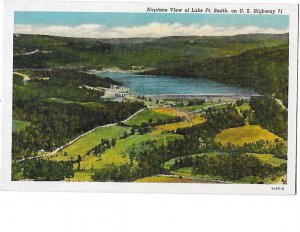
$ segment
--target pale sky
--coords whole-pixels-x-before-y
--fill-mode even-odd
[[[156,38],[170,36],[217,36],[256,33],[264,33],[279,34],[288,32],[289,17],[285,15],[235,15],[215,14],[211,15],[207,14],[174,14],[152,13],[90,13],[68,12],[15,12],[15,33],[28,34],[40,34],[58,36],[93,38],[121,38],[144,37],[152,37]]]

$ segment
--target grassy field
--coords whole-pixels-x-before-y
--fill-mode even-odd
[[[196,116],[196,117],[191,120],[192,121],[188,121],[173,123],[163,125],[159,125],[155,127],[155,132],[158,134],[162,133],[164,131],[173,131],[179,128],[191,127],[191,126],[202,123],[206,120],[204,118],[200,116]]]
[[[189,115],[188,113],[175,108],[169,107],[164,107],[162,108],[154,108],[153,111],[158,113],[167,115],[172,116],[188,117]]]
[[[185,178],[185,177],[192,178],[200,178],[202,183],[206,182],[208,183],[218,181],[226,181],[225,179],[220,176],[208,175],[210,174],[196,175],[192,174],[192,168],[190,167],[184,167],[173,171],[170,173],[173,175],[179,176]]]
[[[19,120],[13,120],[12,123],[12,129],[15,133],[15,131],[20,131],[24,129],[31,124],[29,123],[31,122]]]
[[[77,102],[68,100],[59,98],[48,98],[48,101],[51,102],[55,102],[67,104],[74,104],[79,102]]]
[[[283,175],[279,175],[272,177],[265,178],[261,178],[257,176],[251,176],[245,177],[239,180],[234,182],[234,183],[238,183],[242,184],[246,183],[249,184],[253,184],[257,183],[262,182],[265,184],[282,184],[286,183],[287,177],[287,175],[285,174]]]
[[[121,165],[129,162],[128,152],[133,145],[137,146],[141,146],[143,142],[150,140],[156,140],[161,144],[181,136],[169,133],[161,133],[163,132],[176,130],[178,128],[188,127],[205,121],[200,114],[193,114],[182,111],[175,108],[166,108],[146,109],[127,122],[130,125],[135,125],[147,121],[151,118],[154,120],[161,119],[165,119],[176,116],[185,116],[187,121],[156,126],[153,132],[141,135],[137,134],[128,136],[127,138],[119,139],[122,134],[130,131],[130,127],[126,126],[112,126],[100,128],[83,137],[62,151],[58,152],[56,157],[51,158],[54,160],[76,160],[79,153],[82,157],[81,166],[82,170],[77,171],[77,163],[74,164],[75,176],[67,181],[91,181],[91,177],[95,171],[100,169],[109,164]],[[273,141],[279,137],[258,126],[247,126],[225,130],[215,137],[218,142],[221,137],[224,145],[229,141],[235,144],[242,144],[245,142],[256,141],[262,139],[266,139]],[[208,182],[211,180],[221,180],[221,178],[204,175],[200,176],[193,176],[191,167],[186,167],[170,172],[175,177],[163,176],[153,176],[137,180],[137,182],[162,182],[169,183],[202,182],[204,180],[193,180],[185,178],[179,178],[175,176],[179,176],[201,178]],[[86,152],[98,144],[102,138],[109,139],[114,138],[118,138],[115,146],[108,149],[99,157],[92,155],[87,155]],[[250,154],[260,159],[262,162],[277,166],[287,161],[276,158],[269,154]],[[169,169],[179,158],[175,158],[165,163],[164,168]],[[228,153],[210,152],[211,153],[196,154],[191,156],[213,155],[220,155]],[[67,155],[63,154],[67,151]],[[135,160],[134,165],[137,165]]]
[[[133,145],[137,145],[143,142],[150,140],[171,139],[172,135],[156,136],[150,133],[149,134],[141,135],[134,135],[130,136],[125,139],[119,139],[114,147],[108,149],[101,155],[101,159],[100,160],[96,157],[92,155],[86,156],[85,156],[81,166],[87,169],[91,169],[93,164],[93,169],[99,169],[103,167],[104,165],[113,163],[117,165],[129,162],[128,158],[127,153],[129,150]]]
[[[182,167],[184,168],[180,168],[176,170],[171,172],[173,175],[186,176],[192,176],[192,167]]]
[[[134,125],[146,121],[150,118],[154,119],[154,117],[162,119],[166,117],[179,116],[187,116],[187,121],[156,126],[154,131],[143,135],[135,134],[123,139],[118,139],[115,146],[107,150],[99,157],[92,155],[86,155],[87,151],[98,144],[102,138],[110,139],[113,138],[118,138],[125,132],[129,132],[131,127],[117,126],[113,126],[100,128],[83,137],[62,151],[58,152],[56,157],[51,158],[54,160],[76,160],[79,153],[82,157],[81,166],[82,170],[77,171],[77,163],[74,164],[75,174],[73,178],[67,179],[67,181],[91,181],[91,177],[95,171],[100,169],[109,164],[121,165],[129,162],[128,152],[133,145],[138,147],[144,142],[150,140],[155,140],[161,143],[180,137],[180,135],[172,134],[163,132],[175,130],[179,128],[191,126],[198,123],[202,123],[205,119],[197,114],[192,114],[181,111],[174,108],[158,108],[156,109],[148,109],[140,113],[130,120],[130,124]],[[279,137],[258,126],[247,126],[237,128],[232,128],[221,132],[216,138],[216,140],[220,138],[227,141],[233,141],[237,144],[244,144],[240,141],[254,141],[267,138],[272,141]],[[165,176],[153,176],[140,179],[135,182],[146,182],[153,183],[157,182],[174,183],[209,182],[215,180],[222,180],[222,178],[205,175],[198,176],[192,175],[192,167],[184,167],[170,172],[175,177]],[[251,154],[259,159],[263,162],[277,167],[287,161],[276,158],[269,154]],[[164,168],[169,169],[179,158],[175,158],[165,163]],[[191,156],[214,155],[220,155],[228,153],[210,152],[211,153],[196,154]],[[197,180],[186,178],[179,178],[178,176],[198,178],[202,180]],[[63,155],[65,151],[69,155]],[[237,138],[233,137],[238,134]]]
[[[126,127],[118,126],[111,126],[109,127],[105,127],[99,128],[92,132],[81,138],[77,141],[63,150],[63,152],[67,152],[69,157],[70,156],[76,156],[80,154],[81,155],[85,154],[88,150],[99,144],[100,140],[104,138],[109,139],[118,137],[122,135],[125,131],[129,131],[130,128]]]
[[[134,125],[139,125],[143,122],[147,122],[149,119],[153,119],[154,123],[155,122],[159,119],[164,120],[169,119],[173,117],[173,115],[169,115],[161,113],[151,109],[147,109],[138,114],[134,117],[127,121],[126,124],[131,126]]]
[[[77,170],[77,163],[74,162],[75,176],[67,181],[90,181],[94,172],[104,167],[105,165],[110,164],[120,165],[125,163],[129,163],[128,152],[130,148],[134,145],[138,146],[143,142],[150,140],[155,140],[159,143],[164,143],[182,136],[168,133],[161,134],[163,128],[155,128],[155,130],[150,133],[141,135],[137,134],[131,135],[126,138],[120,139],[124,132],[129,132],[131,127],[125,126],[110,126],[99,128],[81,138],[77,141],[56,154],[56,156],[50,159],[58,161],[62,160],[66,161],[71,159],[75,161],[80,154],[82,159],[81,164],[81,171]],[[175,110],[167,111],[169,114],[156,112],[148,108],[137,115],[127,122],[128,125],[134,125],[146,122],[151,118],[154,120],[160,119],[164,120],[173,117],[172,112],[177,116],[180,111]],[[104,138],[107,139],[118,138],[115,146],[108,149],[99,157],[92,155],[86,155],[87,151],[99,144],[100,140]],[[190,122],[182,122],[184,126],[190,126],[195,123],[199,123],[205,120],[199,116],[197,116]],[[179,125],[172,125],[174,124],[164,125],[170,128],[177,128],[181,126],[180,122]],[[64,155],[66,151],[67,155]]]
[[[198,154],[190,155],[190,157],[193,157],[207,155],[211,156],[220,155],[225,155],[229,153],[215,152],[208,152],[210,153],[206,153]],[[178,158],[174,158],[168,161],[164,164],[164,168],[168,169],[174,164],[176,160],[180,160],[180,158],[185,158],[183,157],[176,157]],[[189,156],[184,156],[187,157]]]
[[[223,178],[219,176],[203,175],[193,175],[192,172],[192,167],[183,167],[173,171],[171,171],[172,176],[173,175],[185,177],[191,177],[204,179],[208,181],[211,180],[223,180]],[[277,158],[270,154],[261,154],[251,153],[252,156],[258,158],[261,162],[269,164],[275,167],[279,167],[282,164],[286,163],[286,160]],[[257,177],[249,176],[251,177],[246,177],[240,180],[236,181],[238,183],[256,183],[260,181],[264,181],[266,183],[281,183],[281,180],[287,178],[284,176],[280,176],[276,177],[276,180],[263,179]],[[208,155],[212,156],[217,155],[230,155],[227,153],[210,152],[212,153],[207,153],[191,155],[192,157],[199,156]],[[181,158],[179,157],[170,160],[164,164],[164,168],[169,169],[175,162],[175,160],[179,160]]]
[[[76,181],[76,182],[80,181],[82,182],[91,181],[91,177],[93,174],[93,172],[89,170],[86,170],[82,171],[76,171],[73,178],[66,179],[66,181],[72,181],[72,182]]]
[[[281,139],[281,138],[265,129],[264,129],[259,126],[255,125],[246,125],[242,127],[232,128],[230,128],[222,131],[216,136],[215,141],[222,144],[223,145],[227,145],[225,144],[230,143],[236,145],[242,145],[246,143],[250,143],[261,140],[264,140],[272,142],[276,140],[277,139]]]
[[[263,162],[271,165],[275,167],[279,167],[282,164],[286,163],[287,161],[283,159],[280,159],[275,157],[271,154],[250,154],[253,156],[257,158]]]
[[[105,165],[110,164],[121,165],[127,163],[129,163],[129,159],[127,153],[133,145],[137,145],[149,140],[158,140],[162,142],[165,140],[169,140],[176,137],[178,135],[173,135],[155,136],[152,134],[148,134],[144,135],[134,135],[127,138],[118,140],[115,147],[108,149],[102,154],[100,159],[93,155],[84,155],[82,158],[81,167],[85,170],[78,173],[76,171],[74,178],[70,179],[71,181],[75,181],[79,180],[84,181],[89,181],[92,175],[95,170],[103,168]],[[77,164],[74,164],[74,169],[77,169]],[[60,159],[65,156],[60,156],[59,160]]]
[[[76,171],[75,176],[67,180],[72,181],[90,181],[92,175],[94,171],[102,168],[108,164],[114,164],[119,165],[130,162],[127,154],[128,150],[133,146],[131,145],[137,145],[143,142],[150,140],[167,141],[180,137],[179,135],[167,134],[162,135],[158,135],[152,132],[147,134],[141,135],[132,135],[124,139],[118,139],[115,146],[107,150],[102,154],[100,158],[93,155],[87,155],[86,152],[90,149],[99,144],[100,140],[103,138],[109,139],[114,138],[119,138],[125,131],[129,131],[130,127],[114,126],[100,128],[85,136],[81,138],[73,144],[69,146],[56,154],[58,155],[50,159],[58,161],[62,160],[66,161],[71,159],[76,160],[78,155],[80,154],[82,158],[81,165],[82,171]],[[75,171],[78,165],[75,162],[74,167]],[[67,152],[67,155],[64,155],[64,152]]]
[[[191,125],[195,125],[191,122],[179,122],[177,123],[173,123],[169,124],[161,125],[156,126],[155,129],[154,133],[160,134],[161,133],[165,131],[173,131],[179,128],[183,128],[193,126]]]

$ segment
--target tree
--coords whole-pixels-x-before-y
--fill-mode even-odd
[[[117,139],[116,138],[112,138],[111,141],[111,146],[115,146],[116,144]]]
[[[78,165],[77,170],[80,170],[81,169],[80,164],[82,160],[81,155],[78,155],[78,156],[76,161]]]

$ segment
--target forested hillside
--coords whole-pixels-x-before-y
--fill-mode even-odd
[[[32,155],[41,150],[51,151],[55,148],[64,144],[76,136],[94,128],[94,127],[123,120],[145,106],[140,102],[108,102],[100,99],[104,92],[87,89],[84,85],[93,86],[108,87],[113,84],[120,84],[108,78],[100,78],[94,75],[79,72],[70,70],[62,70],[42,71],[32,70],[25,72],[30,76],[30,80],[24,81],[18,75],[14,75],[13,103],[13,119],[28,123],[24,130],[13,132],[13,158],[22,157]]]
[[[275,184],[287,182],[287,174],[288,67],[289,49],[288,44],[288,34],[257,34],[211,37],[197,36],[155,38],[99,39],[69,38],[38,35],[15,35],[14,39],[13,103],[12,166],[12,180],[65,181],[173,182],[230,183]],[[163,80],[168,88],[174,88],[173,81],[180,87],[178,93],[165,97],[162,90],[153,95],[140,92],[144,87],[140,85],[136,90],[123,79],[104,77],[109,74],[119,75],[130,73],[129,79],[134,81],[138,73],[149,74],[161,74],[150,78],[159,81],[155,84],[146,76],[139,75],[139,82],[160,90]],[[218,93],[218,89],[237,86],[250,88],[252,94],[246,95],[227,92]],[[207,91],[197,90],[191,96],[181,93],[194,87],[192,83],[198,84]],[[194,78],[191,85],[186,85],[190,78]],[[215,84],[206,86],[205,81]]]
[[[156,68],[171,64],[182,64],[203,61],[210,58],[223,57],[237,55],[252,49],[277,46],[281,45],[288,44],[288,34],[277,35],[267,34],[250,34],[248,35],[224,36],[209,37],[203,36],[169,37],[154,39],[142,39],[138,38],[126,39],[88,39],[57,37],[40,35],[15,35],[14,40],[14,68],[40,68],[63,67],[70,67],[101,68],[116,66],[122,69],[131,69],[131,66],[144,66],[152,68]]]
[[[175,76],[197,77],[210,79],[233,85],[253,88],[255,90],[259,93],[265,95],[271,95],[282,100],[287,107],[288,87],[288,60],[289,54],[287,45],[268,48],[262,48],[251,50],[236,56],[231,56],[223,58],[213,58],[200,62],[196,62],[186,63],[182,65],[175,64],[158,68],[158,69],[147,72],[149,74],[161,74]]]

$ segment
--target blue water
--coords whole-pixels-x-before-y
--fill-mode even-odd
[[[132,92],[144,95],[176,94],[188,94],[211,95],[229,95],[233,94],[246,95],[255,95],[256,92],[248,88],[230,86],[214,81],[205,79],[195,78],[172,77],[168,76],[150,75],[137,75],[133,73],[113,72],[98,72],[97,75],[104,77],[109,77],[117,81],[122,82],[125,87],[129,88]]]

